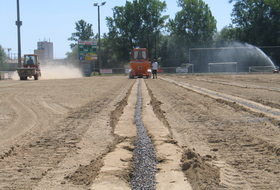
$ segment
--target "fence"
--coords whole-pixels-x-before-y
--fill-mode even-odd
[[[186,71],[188,72],[182,72],[182,70],[178,70],[179,67],[162,67],[158,69],[158,74],[164,73],[167,74],[187,74],[194,73],[194,69],[191,63],[191,66]],[[129,69],[121,68],[112,68],[108,69],[101,69],[101,74],[106,75],[112,75],[119,74],[128,75],[129,71]]]
[[[257,72],[264,73],[269,72],[267,73],[272,72],[273,72],[274,69],[279,70],[279,67],[277,66],[251,66],[250,68],[249,66],[249,70],[250,74],[252,72]]]
[[[14,74],[14,71],[0,71],[0,80],[5,80],[12,79],[12,75]]]

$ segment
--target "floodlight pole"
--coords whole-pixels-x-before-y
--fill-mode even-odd
[[[17,31],[18,37],[18,66],[20,69],[21,65],[21,45],[20,30],[20,26],[22,25],[22,21],[20,21],[20,13],[19,4],[19,0],[17,0],[17,22],[16,20],[17,29],[18,33]]]
[[[101,42],[100,37],[100,6],[98,6],[98,55],[99,69],[99,75],[101,75],[101,66],[102,68],[101,63],[101,44],[100,40]]]
[[[107,2],[102,2],[101,5],[97,4],[99,3],[93,3],[95,4],[93,5],[98,7],[98,55],[99,71],[99,75],[101,75],[101,66],[102,68],[101,64],[102,66],[101,57],[101,47],[100,32],[100,5],[101,6],[105,5],[106,3]]]

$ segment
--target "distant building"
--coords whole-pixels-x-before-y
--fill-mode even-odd
[[[53,56],[53,44],[52,42],[44,41],[39,41],[41,42],[37,42],[37,50],[34,50],[34,53],[38,55],[40,60],[43,62],[48,62],[53,61],[54,57]]]

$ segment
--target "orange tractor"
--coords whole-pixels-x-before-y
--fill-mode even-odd
[[[145,48],[138,48],[132,50],[132,60],[130,61],[129,68],[129,78],[133,78],[136,76],[140,78],[144,77],[149,78],[151,74],[151,62],[149,62],[148,54],[148,50]]]
[[[30,78],[34,77],[34,80],[38,80],[39,76],[40,78],[41,76],[40,64],[38,60],[38,56],[35,54],[25,54],[24,57],[23,63],[22,67],[17,69],[18,74],[20,78],[20,80],[27,80],[28,76]]]

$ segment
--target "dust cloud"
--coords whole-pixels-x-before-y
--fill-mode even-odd
[[[65,66],[66,65],[48,65],[46,66],[42,66],[41,69],[41,77],[39,77],[39,80],[52,79],[60,79],[77,78],[81,78],[83,77],[83,73],[82,72],[79,68],[69,65]],[[15,71],[12,76],[12,80],[20,80],[20,79],[17,72]],[[28,78],[28,80],[34,80],[33,76],[32,78]]]
[[[11,79],[14,80],[20,80],[20,76],[19,78],[17,71],[16,71],[12,73]]]
[[[83,77],[83,73],[82,72],[79,68],[71,66],[59,65],[47,65],[49,66],[41,67],[41,78],[38,79],[60,79],[75,78],[79,78]]]

